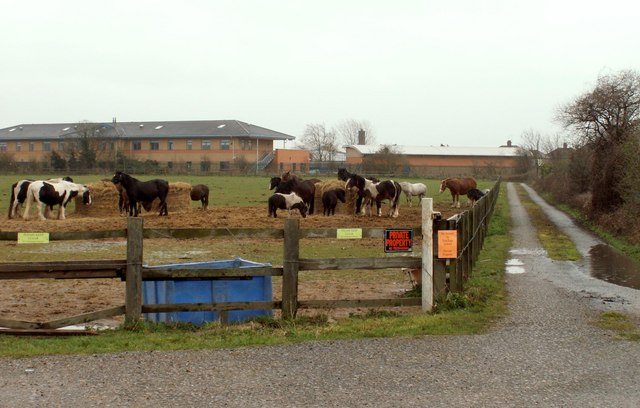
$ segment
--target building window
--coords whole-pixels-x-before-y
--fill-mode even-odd
[[[208,172],[210,168],[210,162],[206,160],[200,162],[200,171],[203,172]]]
[[[21,142],[16,142],[16,146],[15,148],[16,152],[20,152],[21,150]]]
[[[240,142],[241,146],[241,150],[252,150],[252,140],[250,139],[248,140],[241,140]]]
[[[132,149],[135,150],[141,150],[141,141],[132,141]]]
[[[292,166],[291,171],[295,173],[296,171],[296,163],[292,163]]]
[[[103,141],[99,143],[99,150],[103,152],[106,150],[106,142]]]
[[[51,151],[51,142],[43,142],[43,151],[47,152]]]
[[[307,166],[306,168],[306,163],[301,163],[300,166],[300,172],[302,173],[306,173],[307,169],[306,171]]]
[[[191,140],[187,140],[186,143],[186,149],[188,150],[192,150],[192,142]]]
[[[191,170],[192,168],[192,162],[190,161],[188,161],[185,163],[186,167],[187,170]]]
[[[231,144],[230,140],[221,140],[220,143],[220,149],[223,150],[229,150],[230,148],[230,144]]]
[[[167,141],[167,150],[173,150],[173,141]]]
[[[223,161],[219,162],[219,170],[222,171],[229,171],[230,169],[230,162],[226,161]]]
[[[35,143],[33,142],[29,142],[29,152],[33,152],[35,149]]]
[[[150,150],[154,151],[155,150],[159,150],[159,142],[155,141],[150,141]]]
[[[167,168],[169,169],[173,169],[173,163],[172,161],[168,161],[167,164]]]
[[[64,141],[59,141],[58,144],[58,150],[60,151],[64,151]]]
[[[111,151],[115,150],[115,144],[114,142],[110,142],[109,144],[109,148]]]
[[[7,144],[3,142],[1,143],[0,144],[0,151],[2,152],[6,152],[7,150]]]
[[[209,140],[202,140],[201,144],[202,142],[201,149],[204,150],[210,150],[211,148],[211,141]]]

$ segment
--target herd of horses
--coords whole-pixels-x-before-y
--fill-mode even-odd
[[[408,205],[412,206],[412,197],[416,196],[421,200],[427,193],[427,186],[422,183],[399,182],[392,180],[381,180],[348,172],[344,167],[337,171],[337,178],[344,182],[344,188],[333,188],[322,193],[323,215],[327,216],[334,215],[338,202],[345,203],[347,190],[355,190],[357,195],[355,215],[373,215],[373,204],[376,203],[376,216],[382,216],[382,202],[389,201],[388,216],[394,218],[399,216],[399,206],[401,195],[405,194]],[[9,218],[15,218],[24,203],[23,220],[29,220],[29,208],[35,203],[38,207],[38,215],[41,220],[48,218],[56,205],[60,206],[57,219],[65,219],[65,207],[73,197],[81,197],[84,205],[91,205],[91,191],[86,185],[74,183],[70,177],[63,178],[44,180],[20,180],[12,185]],[[167,199],[169,191],[169,182],[161,179],[141,181],[121,171],[117,171],[111,180],[119,194],[118,207],[121,215],[126,213],[130,216],[139,216],[142,208],[149,212],[155,199],[159,200],[159,216],[168,216]],[[277,209],[287,210],[290,217],[294,209],[303,217],[314,213],[316,186],[322,180],[316,179],[304,180],[287,171],[280,177],[271,177],[269,187],[274,193],[268,200],[268,217],[277,217]],[[449,188],[452,198],[452,207],[460,208],[459,195],[467,195],[471,206],[486,193],[477,189],[477,184],[474,178],[445,178],[440,185],[440,194]],[[201,202],[203,211],[208,209],[209,187],[203,184],[198,184],[191,187],[190,200]],[[42,204],[46,208],[42,214]]]

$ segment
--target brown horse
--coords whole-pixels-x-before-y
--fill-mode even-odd
[[[190,192],[190,197],[192,201],[201,201],[203,210],[207,210],[209,201],[209,189],[207,185],[202,184],[198,184],[193,186]]]
[[[448,187],[452,196],[452,207],[460,208],[459,198],[461,194],[464,195],[471,189],[477,188],[477,184],[475,178],[447,178],[441,181],[440,189],[440,193],[444,192]]]

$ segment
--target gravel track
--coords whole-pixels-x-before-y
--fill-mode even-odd
[[[24,359],[0,359],[0,407],[174,407],[396,407],[400,406],[459,407],[522,407],[527,406],[556,407],[637,407],[640,403],[640,343],[616,340],[613,335],[590,324],[600,309],[615,309],[638,313],[640,292],[598,282],[584,273],[585,264],[549,261],[541,247],[512,184],[506,185],[514,224],[512,257],[522,264],[523,273],[505,275],[510,298],[510,314],[498,322],[489,334],[474,336],[423,336],[412,338],[372,339],[330,342],[313,342],[295,345],[217,350],[101,354],[84,356],[52,356]]]

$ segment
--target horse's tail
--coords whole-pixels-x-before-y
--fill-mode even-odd
[[[14,185],[13,183],[11,190],[11,194],[9,204],[8,219],[12,219],[14,215],[14,202],[16,199],[15,191],[17,186],[16,182]]]
[[[23,219],[28,219],[30,208],[35,198],[35,194],[37,194],[36,190],[31,188],[32,184],[27,188],[27,192],[25,202],[25,207],[23,215]]]

